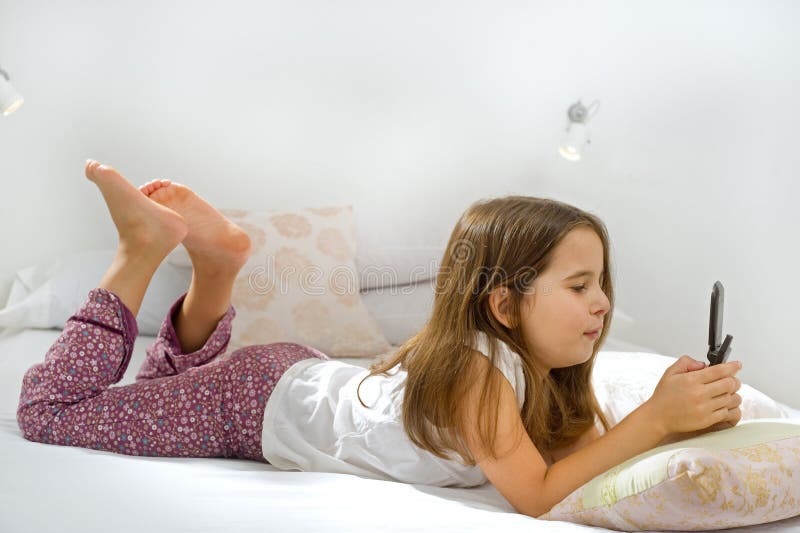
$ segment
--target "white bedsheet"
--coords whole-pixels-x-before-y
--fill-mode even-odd
[[[28,329],[0,337],[0,532],[154,532],[276,532],[305,531],[345,532],[386,530],[397,531],[497,531],[512,532],[611,531],[601,528],[539,520],[516,513],[491,484],[468,489],[403,484],[340,474],[280,471],[269,465],[249,460],[135,457],[102,451],[35,443],[23,439],[15,421],[22,376],[31,365],[41,361],[60,331]],[[132,360],[120,385],[132,383],[152,337],[139,336]],[[800,516],[787,520],[732,530],[753,532],[800,531]],[[370,360],[350,360],[367,367]],[[800,412],[786,407],[800,418]]]

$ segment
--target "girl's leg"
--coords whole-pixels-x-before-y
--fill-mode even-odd
[[[147,288],[154,274],[164,257],[163,250],[153,249],[150,244],[143,240],[136,244],[130,243],[130,240],[121,240],[111,265],[97,286],[112,292],[118,296],[135,317],[137,315]]]
[[[25,375],[17,419],[26,439],[43,443],[87,448],[137,456],[170,457],[234,457],[264,462],[261,443],[264,408],[277,382],[286,370],[297,361],[313,357],[328,359],[326,355],[312,348],[293,343],[278,343],[246,347],[232,353],[230,358],[187,370],[169,378],[146,380],[120,387],[109,387],[121,379],[130,359],[132,340],[137,334],[133,315],[115,294],[102,288],[90,290],[88,299],[68,322],[61,336],[47,354],[45,362],[34,366]],[[225,338],[223,326],[208,339]]]
[[[153,379],[122,387],[109,386],[121,379],[128,365],[137,333],[135,315],[153,271],[175,243],[165,243],[178,237],[183,219],[170,209],[153,210],[153,203],[143,195],[131,195],[129,184],[117,172],[89,163],[86,175],[100,187],[120,234],[120,251],[99,287],[91,291],[86,302],[68,321],[62,334],[49,350],[44,362],[33,366],[24,376],[17,420],[25,438],[41,442],[99,449],[134,455],[211,457],[242,457],[260,460],[260,425],[266,400],[283,371],[300,358],[326,356],[313,350],[291,345],[288,353],[277,352],[266,355],[258,346],[237,353],[228,360],[193,368],[168,379]],[[201,349],[212,355],[218,344],[226,344],[234,309],[229,307]],[[175,305],[167,318],[174,317]]]
[[[191,259],[193,268],[192,280],[187,294],[178,307],[174,316],[174,330],[178,343],[184,352],[191,353],[203,347],[229,309],[232,290],[237,275],[249,257],[251,246],[250,239],[244,230],[232,222],[196,193],[184,185],[166,180],[152,180],[138,189],[152,200],[180,214],[187,222],[188,232],[182,243]]]
[[[26,439],[42,443],[89,448],[131,455],[166,456],[225,457],[231,453],[227,441],[227,431],[220,422],[221,392],[225,377],[212,371],[190,382],[188,373],[173,378],[117,387],[110,387],[121,379],[128,365],[137,331],[133,314],[114,293],[101,288],[91,290],[85,303],[68,321],[61,336],[48,352],[44,362],[33,366],[25,373],[16,419]]]
[[[192,261],[193,269],[192,279],[188,291],[175,302],[168,312],[154,344],[147,348],[147,357],[137,376],[137,381],[179,374],[187,369],[204,365],[210,362],[227,347],[235,311],[230,303],[232,290],[237,274],[249,256],[251,242],[246,233],[188,187],[164,179],[151,181],[138,188],[144,196],[180,214],[187,221],[188,231],[183,243]]]
[[[119,236],[118,250],[111,266],[98,286],[115,293],[135,316],[138,311],[150,280],[163,259],[189,233],[185,219],[176,212],[149,199],[113,168],[101,165],[95,161],[87,161],[85,172],[88,179],[96,184],[102,193]]]
[[[193,271],[189,289],[183,299],[174,310],[174,328],[179,346],[186,352],[193,352],[205,345],[212,332],[216,329],[219,322],[229,311],[231,307],[231,296],[235,279],[242,264],[236,264],[227,272],[209,272],[205,267],[202,260],[193,258]]]
[[[137,382],[177,375],[189,369],[202,366],[211,362],[227,348],[230,338],[235,309],[231,305],[221,319],[217,321],[211,334],[207,336],[204,343],[199,349],[189,352],[184,351],[176,331],[175,320],[189,293],[185,293],[172,305],[159,330],[157,338],[153,344],[146,348],[146,358],[136,376]]]
[[[86,302],[68,321],[60,337],[51,347],[45,357],[45,361],[30,368],[24,376],[17,416],[18,423],[26,438],[48,442],[58,436],[65,443],[82,441],[84,426],[95,422],[95,417],[108,412],[110,397],[108,387],[121,379],[128,365],[138,331],[135,318],[150,279],[163,258],[182,240],[188,231],[184,219],[178,214],[148,199],[112,168],[87,161],[86,176],[99,187],[119,234],[119,249],[111,266],[97,288],[91,291]],[[99,403],[97,415],[83,414]]]

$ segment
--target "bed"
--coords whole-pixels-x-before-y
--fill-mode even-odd
[[[507,532],[609,530],[566,522],[539,520],[518,513],[490,483],[470,489],[406,484],[335,473],[283,471],[262,462],[234,459],[136,457],[89,449],[42,444],[24,440],[17,425],[16,414],[22,378],[27,368],[41,361],[63,325],[111,262],[115,249],[71,253],[18,271],[5,307],[0,310],[0,486],[0,532],[128,532],[295,531],[484,531],[498,529]],[[423,325],[429,315],[434,293],[431,279],[410,283],[413,266],[427,263],[441,251],[406,247],[361,254],[351,266],[363,273],[373,265],[392,265],[397,275],[392,281],[416,290],[390,291],[379,281],[362,278],[360,297],[390,346],[389,351],[367,358],[339,358],[364,367],[389,354]],[[648,397],[663,370],[675,360],[627,342],[624,332],[634,324],[633,318],[616,307],[612,330],[596,360],[593,381],[600,405],[612,427]],[[137,317],[140,331],[126,375],[116,386],[131,384],[170,304],[187,288],[192,273],[185,258],[173,253],[173,260],[165,261],[153,277]],[[800,418],[800,412],[742,384],[742,418]],[[800,516],[785,520],[737,529],[743,531],[791,531],[800,529]]]
[[[21,378],[29,366],[42,360],[47,349],[59,334],[59,329],[9,329],[0,336],[0,462],[0,531],[15,533],[53,531],[69,532],[212,531],[414,531],[560,531],[609,530],[569,523],[539,520],[516,513],[509,503],[489,483],[476,488],[445,488],[374,480],[341,474],[279,471],[270,465],[246,460],[135,457],[85,449],[35,443],[23,439],[15,420]],[[139,336],[128,371],[119,385],[131,383],[153,336]],[[729,531],[800,531],[800,516],[790,519]],[[789,416],[800,418],[800,411],[780,404]],[[355,364],[368,366],[372,359],[346,359]],[[612,357],[622,352],[601,352],[602,356]]]

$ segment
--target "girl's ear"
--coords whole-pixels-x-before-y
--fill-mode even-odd
[[[495,319],[502,323],[505,327],[510,328],[510,318],[508,314],[510,291],[508,287],[500,286],[495,288],[490,292],[489,299],[489,307]]]

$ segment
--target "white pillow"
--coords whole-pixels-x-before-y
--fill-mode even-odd
[[[362,291],[373,289],[396,287],[415,284],[434,279],[438,270],[444,249],[439,247],[429,246],[397,246],[393,247],[370,248],[357,253],[356,262],[361,282],[360,286]]]
[[[429,246],[397,246],[389,247],[373,248],[363,251],[357,249],[355,260],[359,283],[359,290],[364,291],[374,289],[396,287],[422,282],[435,278],[444,248]],[[191,268],[191,261],[184,247],[178,246],[168,256],[166,261],[172,265],[184,268]]]
[[[592,381],[598,401],[611,426],[615,425],[651,397],[657,385],[667,368],[676,362],[677,357],[641,352],[621,352],[601,350],[598,354],[593,372]],[[790,418],[790,414],[782,405],[765,394],[742,382],[738,394],[743,398],[740,407],[742,414],[742,420],[766,418]],[[597,426],[604,432],[598,419]],[[702,358],[693,356],[696,360]]]
[[[89,291],[97,286],[115,256],[115,250],[108,249],[68,253],[48,262],[24,268],[16,273],[5,307],[0,310],[0,328],[63,328],[68,318],[84,303]],[[179,296],[188,290],[192,271],[179,268],[164,262],[159,267],[152,279],[136,318],[140,334],[155,336],[170,307]]]
[[[405,342],[419,331],[427,323],[433,309],[434,289],[435,280],[431,279],[414,284],[399,287],[383,288],[361,291],[361,296],[364,304],[376,320],[388,341],[393,345],[399,345]]]

